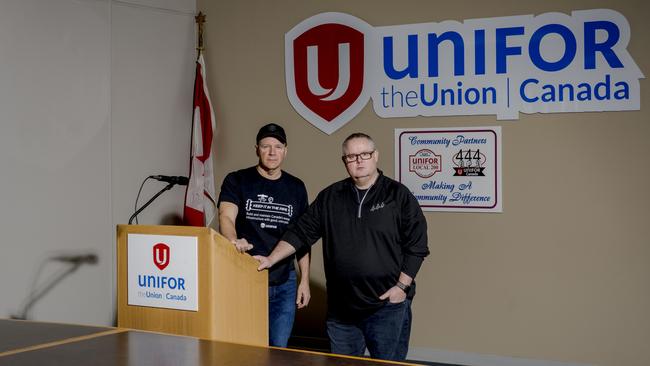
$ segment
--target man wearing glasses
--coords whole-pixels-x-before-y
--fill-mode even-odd
[[[272,268],[284,258],[314,244],[318,239],[323,238],[323,252],[328,298],[327,328],[332,352],[347,355],[362,356],[367,348],[372,358],[404,360],[408,351],[411,323],[411,301],[415,293],[415,277],[424,259],[429,253],[427,241],[427,223],[417,201],[407,187],[383,175],[377,168],[379,154],[371,137],[362,133],[355,133],[346,138],[342,146],[343,153],[342,160],[350,177],[324,189],[301,217],[289,227],[270,256],[254,256],[260,263],[258,270]]]
[[[280,169],[287,154],[287,141],[284,129],[279,125],[272,123],[262,127],[257,134],[255,149],[259,160],[257,165],[228,174],[223,182],[219,199],[219,229],[222,235],[229,239],[241,253],[247,252],[253,255],[269,255],[290,223],[296,220],[305,210],[308,204],[306,188],[303,181]],[[309,248],[307,247],[297,255],[301,274],[300,283],[296,288],[296,275],[292,255],[279,262],[269,273],[269,342],[271,346],[286,347],[292,330],[296,308],[306,307],[310,299],[309,278]]]

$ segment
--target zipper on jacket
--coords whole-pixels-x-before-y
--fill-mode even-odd
[[[357,197],[360,202],[358,208],[358,218],[361,218],[361,210],[363,202],[365,199],[369,191],[372,187],[375,184],[373,184],[366,190],[362,198],[360,197],[359,196],[359,191],[357,187],[355,185],[354,187],[357,194]]]

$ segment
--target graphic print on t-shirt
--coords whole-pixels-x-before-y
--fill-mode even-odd
[[[280,203],[274,203],[274,197],[263,194],[257,194],[257,200],[247,199],[246,204],[246,219],[248,220],[261,221],[260,227],[265,228],[277,228],[277,224],[287,225],[292,217],[293,211],[293,206]]]

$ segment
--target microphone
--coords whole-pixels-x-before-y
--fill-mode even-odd
[[[188,185],[189,181],[189,178],[182,176],[174,176],[156,175],[152,175],[154,176],[150,176],[150,178],[156,179],[156,180],[172,184],[183,185]]]
[[[129,226],[132,223],[133,219],[149,205],[159,196],[164,192],[171,189],[175,185],[183,185],[187,186],[189,183],[189,177],[178,176],[152,175],[148,177],[142,183],[143,186],[145,181],[149,178],[155,179],[169,184],[162,189],[156,194],[152,197],[142,206],[133,213],[128,221]],[[136,208],[137,206],[137,198],[136,200]],[[141,185],[140,191],[142,189]],[[140,193],[138,193],[139,198]]]
[[[99,261],[97,255],[93,254],[85,254],[83,255],[58,256],[56,256],[51,258],[52,260],[69,263],[78,264],[95,264]]]

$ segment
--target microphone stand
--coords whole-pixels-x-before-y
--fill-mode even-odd
[[[171,189],[175,184],[176,183],[169,183],[168,185],[161,190],[150,199],[142,206],[129,218],[128,223],[130,225],[135,217],[147,207],[159,196],[164,192]]]

